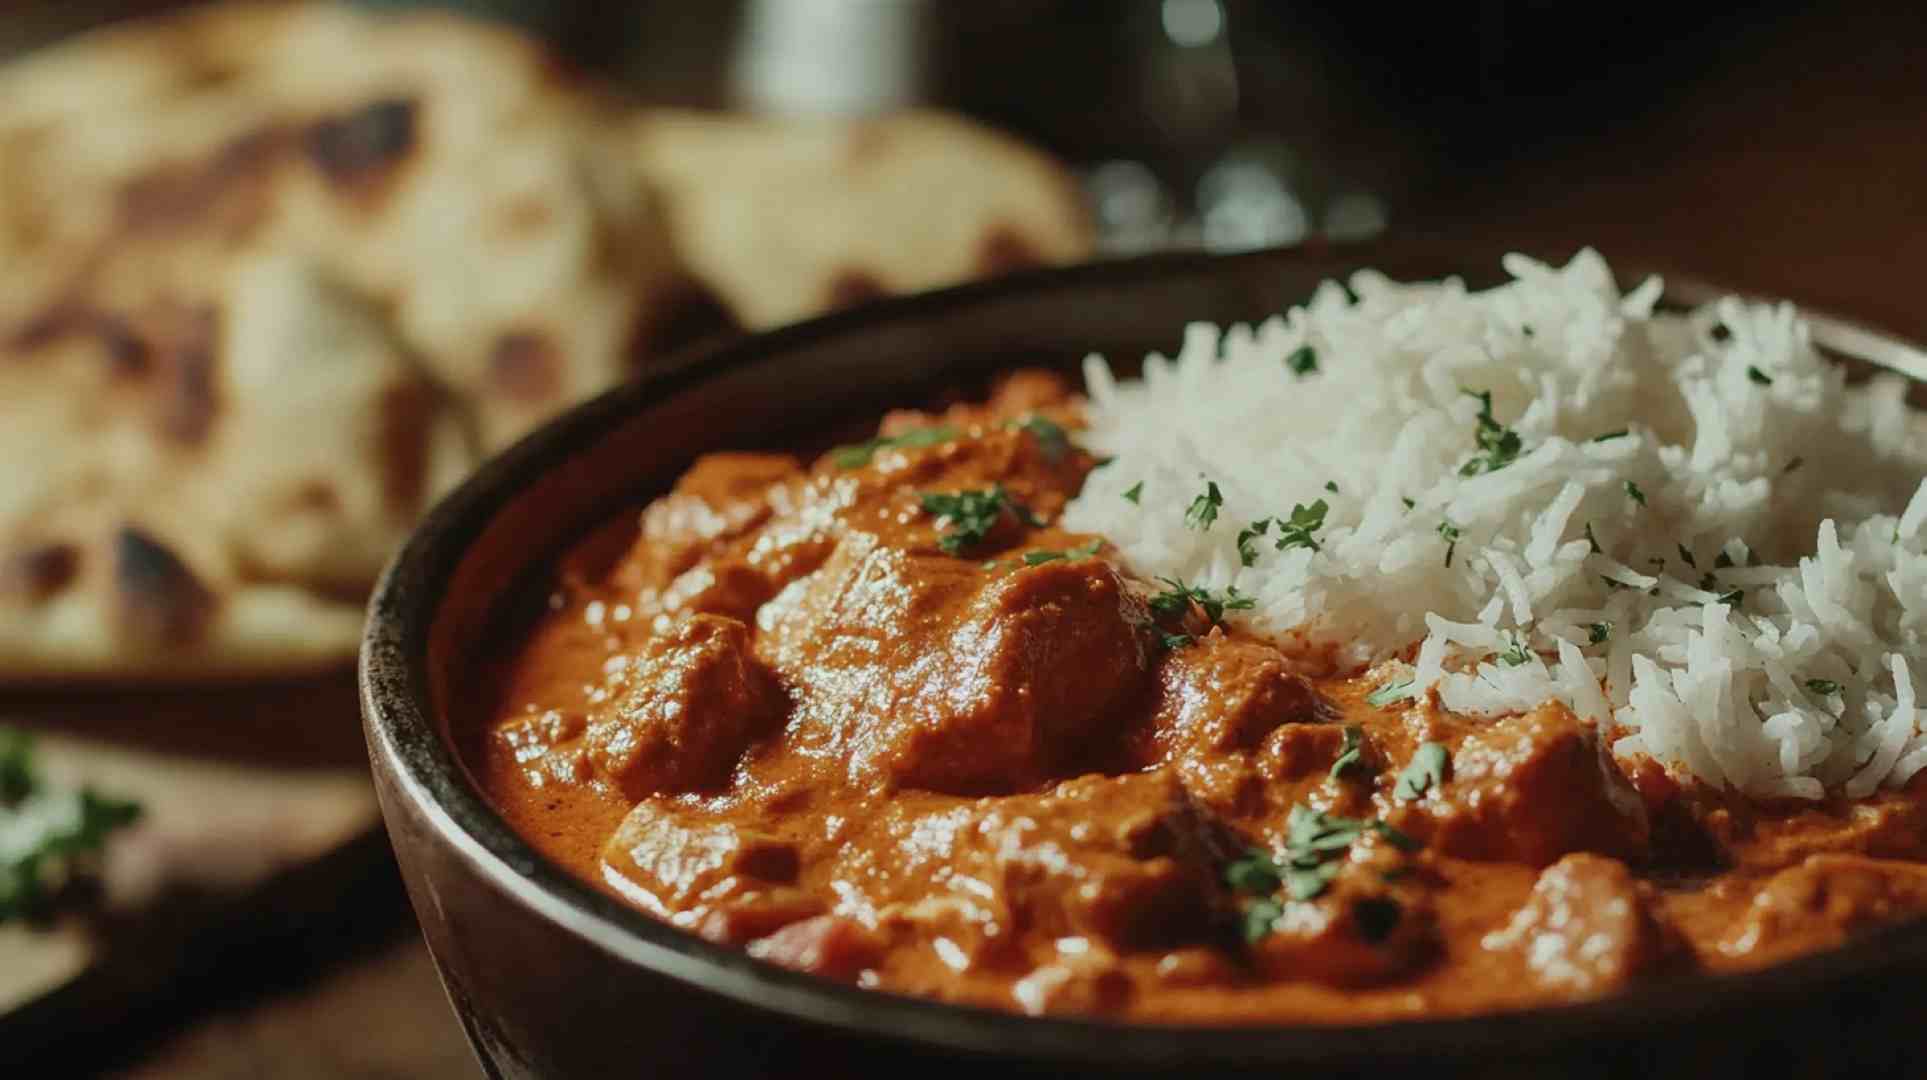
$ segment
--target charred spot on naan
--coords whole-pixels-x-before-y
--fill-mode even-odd
[[[31,606],[44,603],[73,582],[78,575],[81,564],[81,552],[75,545],[55,542],[36,544],[14,552],[0,559],[0,600],[9,599],[23,601]]]
[[[215,605],[215,597],[178,555],[140,527],[124,524],[115,537],[113,547],[113,582],[121,630],[130,637],[157,646],[183,646],[201,638]]]
[[[292,141],[292,130],[278,124],[237,136],[204,161],[163,165],[137,177],[121,188],[118,203],[118,220],[122,229],[133,234],[202,227],[234,243],[251,235],[267,214],[271,203],[271,175],[283,160]]]
[[[565,361],[560,350],[548,336],[536,331],[512,331],[499,337],[490,356],[489,371],[491,382],[510,399],[525,403],[539,403],[554,400],[561,387],[561,371]]]
[[[299,142],[308,161],[340,192],[355,197],[368,197],[390,179],[419,145],[419,103],[411,98],[400,97],[376,101],[352,110],[316,121],[303,132]]]

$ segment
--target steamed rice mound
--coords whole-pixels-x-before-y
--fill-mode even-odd
[[[1087,361],[1091,450],[1116,457],[1066,510],[1066,527],[1108,536],[1133,571],[1254,598],[1229,616],[1312,662],[1380,670],[1381,699],[1426,697],[1467,715],[1504,716],[1555,699],[1615,734],[1614,752],[1759,797],[1864,796],[1927,768],[1927,717],[1916,682],[1927,669],[1927,424],[1906,402],[1907,381],[1890,375],[1854,385],[1818,352],[1794,308],[1726,299],[1683,314],[1655,312],[1662,284],[1652,279],[1622,295],[1605,261],[1588,251],[1561,269],[1510,256],[1511,283],[1475,294],[1456,282],[1403,284],[1366,272],[1257,327],[1192,325],[1176,358],[1149,357],[1141,380],[1120,381],[1100,357]],[[1324,517],[1307,542],[1278,547],[1278,530],[1252,535],[1254,522],[1314,518],[1321,499]],[[1210,482],[1223,494],[1218,520],[1202,530],[1185,513]]]

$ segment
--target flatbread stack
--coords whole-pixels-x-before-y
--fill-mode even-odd
[[[516,34],[441,14],[377,15],[320,3],[222,6],[86,36],[0,70],[0,682],[189,680],[337,671],[354,653],[367,588],[423,509],[478,461],[561,409],[626,377],[663,347],[667,329],[699,298],[715,298],[739,326],[764,327],[871,297],[1087,255],[1091,236],[1074,184],[1036,152],[959,120],[932,115],[787,125],[620,106]]]

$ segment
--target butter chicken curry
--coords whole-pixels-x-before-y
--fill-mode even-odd
[[[1745,969],[1840,943],[1862,929],[1927,911],[1927,785],[1857,799],[1772,803],[1724,795],[1658,768],[1615,762],[1602,735],[1559,704],[1492,721],[1383,693],[1383,681],[1228,628],[1223,616],[1249,600],[1126,572],[1101,537],[1060,530],[1058,515],[1100,462],[1076,445],[1081,403],[1054,374],[1009,376],[984,403],[884,416],[876,439],[805,462],[769,453],[707,455],[641,515],[639,538],[613,561],[588,544],[560,567],[549,609],[503,668],[486,729],[470,732],[469,758],[497,806],[544,855],[654,916],[778,964],[862,986],[1025,1012],[1184,1022],[1342,1023],[1490,1011],[1611,994],[1668,973]]]

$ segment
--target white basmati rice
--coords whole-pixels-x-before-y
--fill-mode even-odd
[[[1140,380],[1119,380],[1099,357],[1087,361],[1089,447],[1117,460],[1094,475],[1064,515],[1067,526],[1107,536],[1134,572],[1252,596],[1256,607],[1229,616],[1309,657],[1336,655],[1346,669],[1409,657],[1416,692],[1435,691],[1444,706],[1471,715],[1506,715],[1554,698],[1614,730],[1617,754],[1647,756],[1716,784],[1763,796],[1865,795],[1927,768],[1927,715],[1913,681],[1927,673],[1927,432],[1896,376],[1852,387],[1816,350],[1793,307],[1724,300],[1686,314],[1655,313],[1657,280],[1621,295],[1604,260],[1587,251],[1561,269],[1510,256],[1510,284],[1473,294],[1458,282],[1399,284],[1371,272],[1320,288],[1308,304],[1254,327],[1189,326],[1177,358],[1149,357]],[[1316,550],[1260,538],[1246,567],[1235,540],[1241,526],[1323,499],[1329,507]],[[1466,391],[1490,391],[1493,417],[1521,437],[1516,459],[1469,475],[1481,403]],[[1188,528],[1184,511],[1208,479],[1221,487],[1225,506],[1211,529]]]

